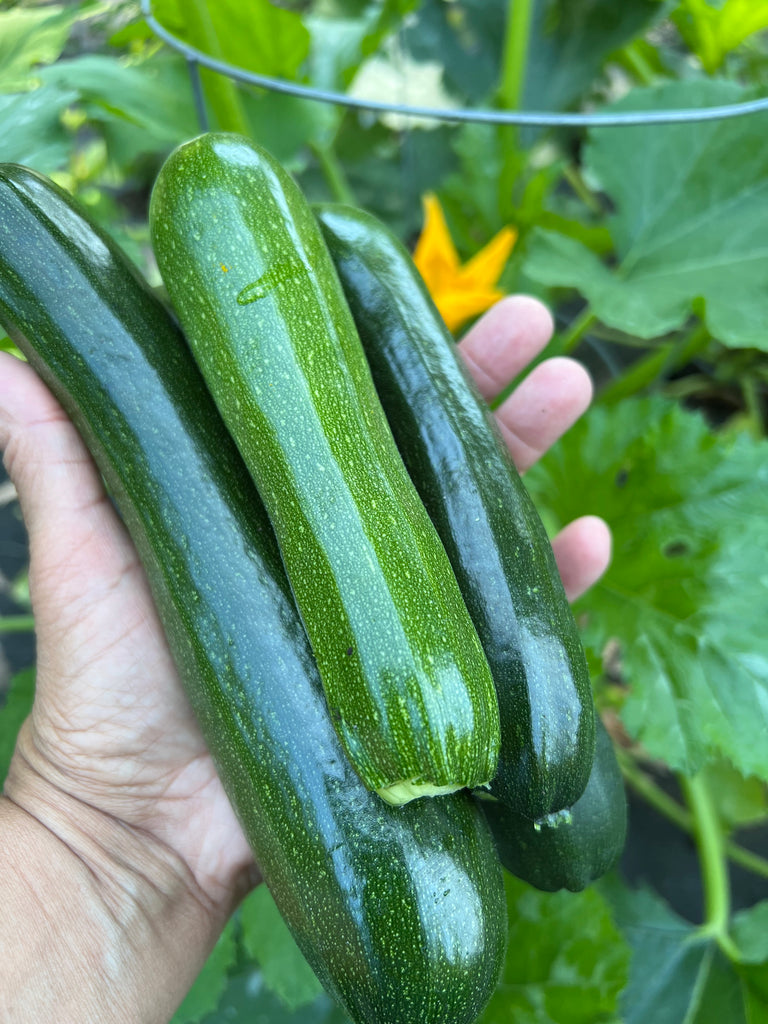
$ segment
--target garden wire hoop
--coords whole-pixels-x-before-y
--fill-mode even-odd
[[[209,123],[200,76],[200,67],[205,68],[240,82],[272,91],[315,101],[378,114],[390,114],[449,122],[461,122],[540,127],[573,127],[622,126],[701,122],[736,118],[768,110],[768,96],[732,104],[683,109],[595,112],[562,112],[489,109],[443,108],[381,101],[354,96],[332,90],[320,89],[287,80],[254,73],[214,58],[180,40],[161,25],[153,15],[151,0],[140,0],[142,13],[148,25],[155,35],[185,58],[189,71],[198,120],[202,130],[208,130]]]

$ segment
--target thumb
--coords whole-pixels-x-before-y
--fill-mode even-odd
[[[97,469],[75,427],[62,408],[29,365],[6,353],[0,353],[0,442],[8,474],[17,489],[30,544],[30,585],[39,636],[50,623],[62,627],[87,590],[92,601],[94,593],[113,586],[137,560],[131,543],[108,498]]]

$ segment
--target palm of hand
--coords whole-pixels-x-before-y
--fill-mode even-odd
[[[0,391],[0,437],[9,471],[19,490],[31,545],[30,579],[38,634],[38,680],[35,706],[20,739],[19,754],[47,782],[133,828],[143,831],[172,848],[191,869],[198,883],[215,901],[226,901],[252,862],[251,854],[208,755],[177,676],[143,574],[132,545],[106,497],[96,471],[75,430],[29,367],[6,358]],[[538,367],[499,412],[499,419],[517,463],[524,469],[585,409],[591,394],[585,371],[569,360],[553,360]],[[532,300],[519,298],[501,303],[472,330],[462,348],[486,398],[513,377],[547,341],[552,327],[544,309]],[[608,561],[609,539],[605,526],[596,520],[582,520],[569,526],[553,545],[567,589],[573,597],[600,575]]]
[[[39,775],[79,800],[166,843],[188,864],[201,888],[215,900],[223,899],[253,859],[206,749],[173,664],[144,575],[132,545],[105,494],[100,479],[79,438],[57,405],[27,366],[8,364],[7,376],[19,378],[9,388],[26,419],[23,430],[13,431],[5,451],[9,472],[16,481],[30,535],[30,586],[34,604],[38,649],[37,685],[34,709],[22,735],[19,750]]]

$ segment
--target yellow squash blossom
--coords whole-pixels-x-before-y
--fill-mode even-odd
[[[448,229],[442,209],[436,196],[429,194],[424,199],[425,223],[414,252],[414,260],[437,307],[450,330],[454,331],[468,320],[489,308],[505,294],[497,288],[497,284],[517,238],[517,232],[511,227],[502,228],[474,257],[462,265]]]

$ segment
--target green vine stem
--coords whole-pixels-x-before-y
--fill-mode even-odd
[[[739,380],[751,435],[757,440],[762,439],[765,435],[765,430],[758,385],[753,376],[745,374]]]
[[[250,129],[234,82],[224,75],[201,68],[201,74],[207,99],[209,101],[219,129],[250,135]],[[192,45],[218,60],[225,59],[206,0],[191,0],[185,7],[187,27]]]
[[[738,949],[728,933],[730,914],[730,886],[725,847],[725,840],[712,798],[700,773],[696,777],[679,776],[679,782],[693,817],[693,830],[699,852],[705,908],[705,920],[700,933],[714,939],[726,955],[733,960],[738,960],[740,956]]]
[[[725,850],[728,857],[733,863],[761,877],[768,879],[768,860],[738,845],[732,841],[728,840],[725,845]]]
[[[643,771],[638,767],[631,755],[617,748],[617,755],[626,784],[659,813],[688,834],[694,834],[694,821],[692,813],[664,791]],[[726,839],[724,848],[726,855],[732,862],[761,877],[768,879],[768,860],[755,853],[740,846],[732,840]]]
[[[563,168],[563,176],[575,194],[594,216],[600,216],[603,212],[602,206],[598,198],[589,188],[584,179],[578,166],[573,163],[567,163]]]
[[[693,829],[693,821],[691,813],[663,790],[643,771],[637,765],[631,755],[617,747],[616,752],[624,778],[628,785],[651,806],[669,820],[683,830],[690,833]]]
[[[646,86],[653,86],[657,80],[657,76],[641,49],[639,42],[635,40],[620,51],[618,57],[627,70],[631,72],[640,84]]]
[[[499,100],[505,109],[520,109],[524,90],[530,33],[534,5],[532,0],[510,0],[508,7],[501,78],[499,90]]]
[[[356,205],[356,200],[341,163],[338,158],[332,145],[322,145],[316,142],[309,142],[309,148],[316,158],[324,178],[335,201],[349,205]]]
[[[638,393],[659,379],[668,376],[671,372],[687,363],[707,346],[711,340],[711,336],[705,325],[700,324],[687,335],[678,341],[659,345],[628,368],[625,372],[603,388],[598,397],[600,402],[608,404]]]
[[[511,0],[508,4],[501,73],[497,94],[498,103],[503,109],[519,110],[522,106],[526,75],[529,41],[535,0]],[[502,220],[506,222],[513,217],[515,185],[521,180],[528,159],[519,146],[519,127],[512,125],[499,125],[496,130],[499,148],[502,160],[498,183],[499,211]]]
[[[4,634],[30,632],[34,630],[34,617],[30,615],[18,615],[16,616],[8,616],[0,618],[0,634]]]
[[[579,342],[598,319],[588,304],[581,313],[569,326],[566,330],[555,338],[549,348],[547,355],[566,354],[572,352]]]

